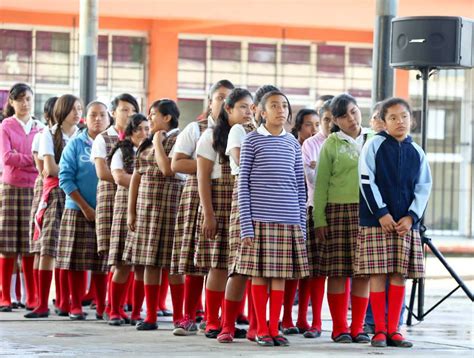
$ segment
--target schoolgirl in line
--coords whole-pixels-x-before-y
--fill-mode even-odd
[[[111,282],[110,293],[111,309],[109,325],[118,326],[122,325],[128,317],[123,308],[126,298],[128,278],[132,268],[123,261],[123,253],[128,231],[127,222],[128,199],[129,187],[135,164],[136,151],[144,139],[148,137],[150,127],[148,119],[143,114],[134,114],[130,118],[124,133],[125,137],[116,144],[107,157],[112,175],[117,186],[117,191],[115,197],[108,261],[108,265],[115,268]],[[140,313],[144,298],[143,277],[143,267],[136,266],[134,277],[133,309],[131,319],[132,326],[140,320]]]
[[[3,169],[1,193],[2,203],[0,210],[0,267],[2,287],[2,298],[0,302],[0,312],[8,312],[12,311],[10,291],[12,274],[18,254],[22,256],[22,268],[25,281],[27,298],[26,303],[27,309],[34,309],[37,302],[33,271],[34,255],[30,254],[29,225],[34,183],[38,174],[31,150],[34,137],[44,127],[42,123],[32,118],[31,114],[33,97],[33,91],[29,86],[23,83],[16,83],[10,90],[8,96],[8,102],[4,111],[5,118],[0,128],[0,153],[3,164]]]
[[[209,92],[209,114],[207,119],[193,122],[187,126],[179,135],[173,150],[172,171],[187,174],[187,178],[180,201],[177,216],[173,249],[171,273],[186,274],[185,317],[176,327],[172,334],[181,336],[197,334],[196,317],[196,309],[201,298],[204,278],[208,270],[204,268],[199,268],[194,265],[194,260],[196,240],[196,227],[199,204],[198,184],[196,174],[197,167],[196,160],[196,148],[198,140],[206,129],[215,125],[215,119],[218,115],[224,101],[234,87],[229,80],[220,80],[213,85]]]
[[[258,129],[247,136],[242,146],[240,159],[239,192],[238,198],[242,241],[237,259],[236,273],[252,276],[252,294],[257,320],[257,343],[262,346],[289,345],[288,340],[279,334],[278,325],[283,299],[285,279],[305,278],[308,274],[305,243],[306,219],[304,177],[300,146],[296,139],[284,130],[284,123],[291,121],[291,108],[287,97],[281,92],[273,91],[266,94],[262,100],[262,116],[265,121]],[[270,315],[268,325],[266,318],[266,306],[270,295]]]
[[[214,128],[208,128],[199,140],[197,147],[197,170],[199,194],[201,205],[199,209],[197,231],[198,241],[195,260],[196,266],[208,268],[209,272],[206,284],[206,298],[208,313],[207,317],[206,336],[210,338],[216,338],[221,328],[219,320],[219,310],[224,297],[229,265],[229,219],[231,210],[233,183],[233,178],[228,156],[226,154],[228,136],[231,127],[237,124],[250,124],[252,119],[252,98],[250,92],[244,89],[236,88],[229,95],[224,102]],[[232,340],[235,329],[235,323],[245,289],[246,277],[232,284],[223,311],[223,318],[228,325],[225,330],[226,337]]]
[[[283,308],[282,328],[285,335],[304,333],[310,328],[306,318],[310,295],[309,279],[303,279],[301,280],[287,280],[285,283],[285,292]],[[302,109],[297,114],[294,125],[291,131],[301,146],[319,130],[319,118],[317,112],[311,109]],[[299,286],[298,295],[298,317],[296,326],[293,324],[292,311],[296,291]]]
[[[381,103],[380,118],[384,122],[386,130],[380,132],[363,148],[359,162],[361,199],[360,206],[360,229],[357,244],[355,267],[356,275],[370,276],[370,299],[375,325],[375,333],[371,342],[372,346],[379,347],[393,346],[407,348],[413,346],[398,330],[399,319],[404,299],[405,287],[405,278],[419,278],[424,276],[422,243],[419,232],[420,222],[427,205],[432,185],[432,180],[429,166],[425,153],[412,139],[408,134],[410,129],[412,112],[409,104],[401,98],[390,98]],[[388,304],[386,309],[386,284],[387,276],[389,280],[388,295]]]
[[[149,113],[150,129],[153,139],[148,138],[143,141],[137,152],[137,157],[130,185],[127,220],[129,232],[122,259],[136,266],[144,266],[144,286],[147,311],[145,320],[136,324],[137,330],[153,330],[158,328],[156,321],[161,280],[161,270],[170,268],[176,217],[179,202],[184,182],[181,176],[177,175],[172,171],[170,154],[179,132],[178,123],[180,113],[174,101],[163,99],[155,102],[151,105]],[[178,322],[183,318],[182,305],[184,294],[184,281],[183,276],[170,277],[174,322]]]
[[[354,276],[355,247],[358,233],[358,209],[359,203],[358,172],[357,165],[360,151],[370,134],[370,130],[361,127],[361,114],[356,101],[353,97],[347,94],[342,94],[335,97],[331,102],[331,108],[335,133],[331,134],[324,143],[319,158],[313,207],[316,236],[319,241],[315,267],[312,272],[316,276],[328,276],[328,291],[327,296],[333,323],[333,329],[331,337],[336,343],[369,343],[369,337],[363,332],[363,324],[368,302],[368,285],[366,280]],[[347,323],[347,317],[349,301],[349,290],[351,295],[352,321],[350,330]],[[347,285],[347,280],[352,276],[352,286]]]
[[[110,125],[106,104],[94,100],[86,107],[86,129],[72,139],[63,150],[59,164],[59,185],[66,195],[65,207],[62,218],[59,235],[56,264],[58,268],[67,271],[70,295],[69,317],[73,320],[84,320],[85,316],[82,310],[82,299],[86,290],[86,271],[92,271],[92,279],[95,283],[96,297],[96,319],[102,319],[105,308],[107,261],[98,255],[95,223],[96,217],[95,212],[98,180],[94,164],[91,160],[91,151],[94,139]],[[67,299],[62,295],[61,303]]]
[[[39,209],[35,215],[35,226],[34,239],[39,242],[40,248],[39,253],[40,257],[39,266],[39,300],[38,305],[34,311],[25,315],[25,318],[40,318],[49,316],[48,301],[57,249],[57,239],[59,235],[60,225],[65,203],[65,194],[59,187],[58,166],[64,148],[71,138],[75,136],[79,130],[77,126],[82,115],[82,105],[79,99],[72,95],[63,95],[56,101],[53,112],[56,123],[52,128],[44,131],[41,137],[39,152],[39,157],[43,158],[44,164],[43,174],[44,180],[41,200]],[[69,301],[68,296],[69,290],[66,290],[68,283],[63,277],[63,281],[57,281],[58,287],[64,286],[63,295],[64,299],[62,303],[60,289],[60,296],[56,298],[56,304],[63,313],[68,312]]]

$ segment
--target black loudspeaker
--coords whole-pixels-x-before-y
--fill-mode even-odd
[[[461,17],[427,16],[420,17],[408,17],[396,18],[392,20],[391,35],[391,56],[390,65],[395,68],[410,69],[416,69],[428,67],[445,68],[472,68],[474,63],[474,43],[473,20]]]

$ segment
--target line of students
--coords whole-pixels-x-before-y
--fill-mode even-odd
[[[173,307],[174,335],[197,334],[196,315],[206,275],[206,337],[225,343],[245,337],[263,346],[287,346],[290,342],[281,334],[303,333],[308,339],[321,336],[321,312],[326,276],[328,280],[328,301],[333,323],[331,338],[338,343],[369,343],[375,346],[412,346],[397,330],[403,298],[405,277],[419,277],[424,273],[418,229],[431,189],[431,177],[424,152],[408,136],[411,112],[408,102],[397,98],[384,101],[379,112],[386,129],[376,134],[361,126],[361,114],[355,99],[347,94],[322,99],[317,111],[303,110],[298,114],[293,135],[284,129],[292,120],[291,106],[286,96],[273,86],[261,86],[254,99],[250,92],[222,79],[210,89],[208,117],[192,123],[179,132],[179,109],[172,100],[162,99],[151,104],[147,117],[140,114],[135,98],[124,93],[112,102],[112,126],[105,103],[93,102],[86,107],[86,129],[78,131],[83,105],[74,95],[63,95],[51,106],[55,124],[39,135],[39,150],[31,144],[42,125],[30,117],[32,90],[25,84],[16,84],[9,93],[9,117],[1,123],[1,153],[4,166],[0,228],[2,294],[1,311],[11,311],[9,283],[16,255],[22,255],[31,312],[24,317],[37,318],[49,316],[48,297],[54,269],[56,273],[56,313],[77,320],[85,319],[81,304],[90,270],[95,291],[96,317],[116,327],[130,321],[140,330],[157,330],[157,313],[168,273]],[[362,328],[370,296],[376,331],[372,341]],[[235,324],[248,294],[249,331],[236,329]],[[297,323],[294,327],[290,309],[299,282],[300,305]],[[133,311],[130,318],[123,309],[130,286],[133,290]],[[385,316],[385,276],[390,276],[387,324]],[[311,298],[314,319],[310,326],[305,318]],[[35,213],[30,235],[22,226]],[[37,253],[38,273],[34,275],[32,253]],[[146,318],[141,321],[140,310],[146,298]],[[347,322],[349,300],[352,308],[351,327]],[[283,323],[278,326],[283,305]],[[269,300],[269,318],[265,317]]]

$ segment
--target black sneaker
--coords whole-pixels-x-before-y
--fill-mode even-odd
[[[219,334],[222,331],[219,329],[211,329],[207,331],[206,330],[205,335],[206,337],[212,339],[216,339]]]

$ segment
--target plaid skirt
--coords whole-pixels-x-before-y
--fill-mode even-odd
[[[328,225],[328,234],[326,240],[319,241],[314,262],[313,274],[316,276],[341,277],[352,277],[354,273],[354,259],[359,226],[359,217],[358,213],[359,207],[359,203],[343,204],[328,203],[326,209],[326,217]]]
[[[139,188],[136,209],[136,217],[135,232],[129,231],[127,237],[123,256],[123,260],[135,265],[139,265],[152,266],[170,269],[177,212],[183,185],[180,181],[174,179],[163,181],[151,181],[144,182],[142,176],[142,182]]]
[[[4,183],[1,187],[1,199],[2,203],[0,207],[0,253],[30,253],[30,219],[33,196],[33,188],[20,188]]]
[[[56,267],[60,269],[80,271],[90,270],[96,272],[109,272],[108,268],[106,258],[99,257],[97,253],[97,245],[95,223],[87,221],[81,211],[66,208],[63,213],[59,236],[56,260]]]
[[[404,237],[400,237],[397,233],[383,234],[381,227],[361,227],[358,236],[354,266],[355,275],[371,275],[397,273],[409,278],[420,278],[424,276],[424,269],[422,245],[420,235],[417,230],[410,230]]]
[[[119,185],[115,196],[113,218],[110,239],[110,246],[108,258],[108,265],[113,266],[119,264],[123,264],[123,254],[128,231],[127,221],[128,199],[129,189]]]
[[[62,216],[64,211],[65,201],[65,195],[62,189],[56,186],[50,193],[47,207],[44,213],[43,220],[43,225],[40,238],[37,240],[40,244],[40,255],[43,256],[45,255],[49,256],[56,257],[57,251],[58,239],[60,231]]]
[[[35,216],[38,209],[39,203],[40,203],[43,189],[43,179],[42,175],[38,175],[35,181],[34,189],[33,194],[33,200],[31,205],[30,220],[29,238],[30,242],[30,253],[39,253],[41,249],[40,240],[33,240],[35,226],[34,221],[35,223]]]
[[[303,278],[309,276],[309,271],[306,250],[306,246],[302,230],[299,225],[295,224],[270,223],[264,222],[254,221],[254,228],[255,236],[252,247],[241,246],[237,255],[236,272],[243,275],[247,275],[253,277],[272,278],[295,279]]]
[[[196,266],[211,269],[211,268],[228,270],[229,246],[229,221],[231,209],[233,187],[234,185],[234,179],[230,174],[221,178],[212,180],[212,205],[217,223],[217,227],[215,239],[206,239],[202,234],[202,227],[204,220],[204,216],[202,212],[202,206],[199,207],[196,228],[196,232],[197,242],[194,262]]]
[[[229,276],[230,276],[236,273],[237,256],[240,249],[241,240],[240,233],[240,220],[238,204],[238,177],[235,177],[233,190],[232,197],[231,210],[229,222],[229,244],[228,267],[228,272]]]
[[[117,188],[115,184],[100,179],[98,186],[97,195],[96,218],[96,230],[98,250],[108,253],[109,249],[112,220],[114,208],[114,201]]]
[[[173,274],[206,275],[208,271],[206,268],[195,267],[194,262],[196,239],[195,234],[196,230],[197,214],[199,206],[199,199],[197,179],[195,175],[188,175],[187,180],[184,186],[180,201],[176,220],[175,233],[172,254],[172,259],[170,273]]]
[[[317,270],[317,265],[318,255],[320,248],[320,244],[316,237],[314,224],[313,213],[313,207],[307,207],[307,230],[306,245],[310,277],[316,277],[320,274]]]

